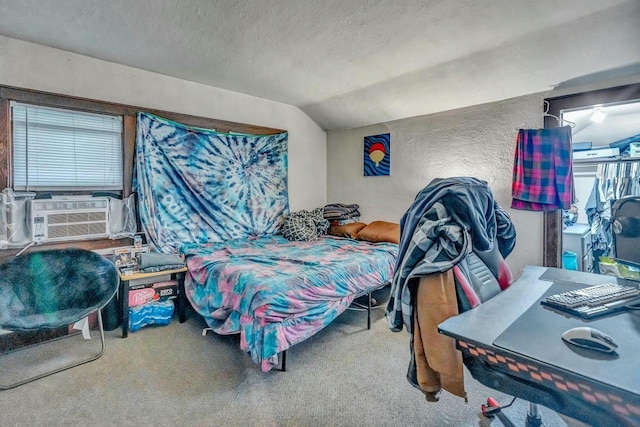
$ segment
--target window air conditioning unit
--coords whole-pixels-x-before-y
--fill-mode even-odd
[[[36,243],[68,241],[69,240],[79,240],[109,237],[109,199],[105,198],[84,196],[60,196],[49,199],[36,199],[31,201],[31,221],[32,241]]]

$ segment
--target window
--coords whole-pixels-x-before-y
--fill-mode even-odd
[[[30,105],[12,102],[11,107],[12,115],[13,165],[12,172],[14,190],[47,191],[123,190],[122,134],[122,117]]]

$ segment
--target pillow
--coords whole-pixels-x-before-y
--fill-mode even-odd
[[[374,242],[389,242],[399,244],[400,236],[400,225],[397,223],[382,221],[374,221],[359,231],[356,236],[356,239]]]
[[[357,233],[368,225],[366,223],[358,222],[354,222],[348,224],[340,225],[336,225],[330,226],[328,230],[328,234],[336,236],[345,237],[356,239]]]

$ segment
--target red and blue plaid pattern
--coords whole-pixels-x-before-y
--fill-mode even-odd
[[[520,129],[517,138],[514,160],[512,194],[513,197],[511,207],[515,209],[538,211],[549,211],[569,208],[573,200],[573,186],[571,136],[571,127],[566,126],[557,128],[541,129]]]

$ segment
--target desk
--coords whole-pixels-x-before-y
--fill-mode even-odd
[[[148,279],[157,278],[163,276],[170,275],[171,280],[178,280],[178,306],[179,320],[182,324],[185,320],[184,293],[184,278],[187,267],[182,268],[149,273],[138,273],[123,275],[119,270],[120,286],[119,292],[121,305],[122,337],[125,338],[128,336],[129,322],[129,281],[141,279]]]
[[[510,288],[476,308],[449,319],[439,325],[440,332],[456,339],[458,349],[463,352],[465,363],[475,378],[487,386],[547,407],[592,425],[640,425],[640,363],[637,358],[640,353],[640,313],[627,312],[589,321],[566,315],[545,308],[537,302],[553,285],[552,279],[581,283],[579,287],[617,281],[614,277],[550,268],[529,266],[525,268],[522,275]],[[558,332],[586,323],[596,329],[611,330],[612,322],[619,322],[621,329],[610,333],[620,346],[615,357],[586,350],[576,351],[563,342]],[[523,336],[530,338],[529,352],[520,347],[515,351],[497,343],[504,342],[504,336],[512,325],[525,313],[531,314],[530,307],[539,316],[550,316],[542,320],[553,323],[552,332],[542,330],[532,323],[530,329],[520,327]],[[540,337],[547,333],[547,348],[539,345]]]

